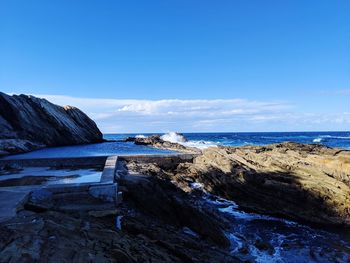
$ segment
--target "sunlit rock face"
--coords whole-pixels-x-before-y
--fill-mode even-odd
[[[161,174],[169,179],[186,192],[190,191],[195,186],[200,186],[207,192],[226,199],[235,201],[238,205],[251,211],[284,217],[296,220],[329,225],[350,225],[350,151],[330,148],[319,145],[309,145],[286,142],[265,146],[225,147],[214,147],[203,150],[201,155],[194,158],[193,163],[183,163],[172,169],[161,167],[155,167],[149,164],[142,167],[144,173]]]
[[[196,177],[199,183],[205,184],[205,190],[235,201],[240,205],[261,212],[284,216],[295,219],[317,223],[350,226],[350,151],[329,148],[318,145],[309,145],[285,142],[285,143],[263,146],[229,147],[210,148],[204,151],[202,156],[198,157],[190,168],[192,176]],[[189,169],[183,169],[185,173]]]
[[[62,107],[51,103],[47,100],[25,95],[16,95],[10,96],[0,92],[0,155],[24,152],[48,146],[74,145],[78,144],[102,142],[102,134],[94,122],[85,113],[74,107],[68,106]]]

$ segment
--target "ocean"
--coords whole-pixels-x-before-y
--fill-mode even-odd
[[[178,136],[174,133],[169,133],[165,134],[165,138],[173,142],[177,142],[191,147],[204,148],[221,145],[230,146],[259,145],[264,145],[289,141],[310,144],[321,144],[326,146],[346,149],[350,150],[350,132],[267,132],[263,133],[184,133],[183,135],[188,141],[184,142],[182,137]],[[73,146],[55,147],[47,148],[27,153],[4,157],[8,159],[47,158],[62,157],[74,157],[97,156],[120,155],[155,154],[164,154],[175,153],[170,151],[156,149],[144,146],[136,145],[131,142],[120,142],[124,139],[131,136],[148,136],[153,134],[145,133],[140,133],[136,134],[104,134],[104,138],[108,140],[116,140],[116,142],[109,142],[94,144]]]
[[[288,141],[309,144],[315,144],[315,143],[338,148],[350,149],[350,131],[348,132],[280,132],[238,133],[183,133],[184,137],[188,139],[188,141],[185,145],[194,147],[203,148],[220,145],[229,146],[261,145],[264,145]],[[168,133],[166,138],[172,141],[181,143],[181,138],[176,138],[175,133]],[[109,134],[105,138],[124,138],[131,135]],[[131,136],[137,136],[135,133]],[[142,134],[146,136],[151,134]]]

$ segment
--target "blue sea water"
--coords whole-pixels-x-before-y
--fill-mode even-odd
[[[215,144],[222,145],[234,146],[251,145],[263,145],[283,142],[288,141],[296,142],[298,143],[313,144],[315,143],[325,145],[331,147],[337,147],[341,148],[350,149],[350,132],[268,132],[264,133],[193,133],[185,134],[186,138],[190,140],[197,141],[202,141]]]
[[[322,144],[331,147],[337,147],[346,149],[350,149],[350,132],[271,132],[267,133],[183,133],[188,140],[185,145],[194,147],[203,148],[220,145],[234,146],[251,145],[263,145],[288,141],[311,144],[312,143]],[[147,136],[152,134],[105,134],[104,138],[108,140],[116,140],[116,142],[108,142],[95,144],[47,148],[23,154],[6,157],[8,159],[46,158],[63,157],[76,157],[97,156],[120,155],[153,154],[164,154],[175,153],[171,151],[161,150],[149,147],[137,145],[130,142],[122,142],[122,140],[130,136],[142,135]]]
[[[173,153],[172,151],[162,150],[157,149],[145,146],[137,145],[131,142],[106,142],[102,143],[70,146],[56,147],[51,147],[38,150],[22,154],[18,154],[5,157],[4,159],[21,159],[44,158],[54,158],[77,157],[102,156],[119,155],[128,155],[151,154],[166,154]]]
[[[315,143],[338,148],[350,149],[350,131],[348,132],[274,132],[226,133],[182,133],[189,141],[186,145],[202,148],[218,145],[233,146],[256,145],[264,145],[288,141],[309,144],[315,144]],[[141,135],[148,136],[152,134],[106,134],[105,139],[114,139],[118,140],[123,139],[129,136],[134,136]]]

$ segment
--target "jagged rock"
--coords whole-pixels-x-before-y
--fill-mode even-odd
[[[266,213],[285,216],[296,219],[317,223],[344,225],[350,225],[350,152],[333,149],[318,145],[306,145],[294,143],[284,143],[261,147],[250,146],[246,147],[232,147],[212,148],[204,151],[202,156],[196,158],[192,168],[198,177],[198,181],[204,184],[206,190],[235,201],[242,206]]]
[[[100,142],[102,141],[102,134],[99,130],[94,122],[85,114],[77,108],[69,106],[62,107],[51,103],[44,99],[37,98],[33,96],[19,95],[10,96],[0,92],[0,155],[19,153],[29,151],[47,146],[53,146],[70,145]]]
[[[222,147],[214,147],[203,150],[203,154],[196,157],[192,163],[182,163],[174,169],[161,168],[154,163],[150,164],[136,165],[131,163],[136,170],[140,169],[149,174],[158,174],[162,177],[170,179],[173,183],[187,192],[192,191],[191,184],[200,183],[205,191],[236,202],[241,207],[253,211],[297,220],[323,224],[340,225],[350,226],[350,151],[339,149],[333,149],[319,145],[307,145],[287,142],[266,146]]]

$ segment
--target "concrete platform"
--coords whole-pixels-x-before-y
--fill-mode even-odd
[[[64,196],[75,195],[89,196],[106,203],[106,205],[115,207],[122,201],[122,195],[118,188],[118,181],[125,172],[125,168],[122,161],[129,160],[141,161],[160,163],[166,166],[174,166],[181,162],[191,161],[196,156],[192,154],[176,154],[172,155],[147,155],[125,156],[111,156],[107,158],[96,157],[80,158],[66,158],[31,160],[5,160],[0,160],[0,166],[9,165],[13,165],[23,167],[80,167],[82,166],[86,168],[91,166],[102,165],[104,168],[99,182],[58,184],[48,185],[33,185],[4,187],[0,187],[0,223],[15,217],[18,210],[23,209],[23,205],[28,199],[32,192],[36,190],[44,189],[55,195],[60,195]],[[72,207],[77,211],[77,207],[72,204]],[[85,207],[81,209],[87,209],[88,205]]]
[[[59,173],[61,168],[75,169],[84,168],[76,171],[81,171],[90,167],[102,167],[103,171],[99,181],[97,182],[69,183],[54,184],[34,185],[25,185],[21,186],[17,185],[12,186],[0,187],[0,223],[15,217],[18,210],[22,209],[23,204],[27,201],[31,193],[36,190],[44,189],[56,195],[70,195],[75,194],[88,195],[94,198],[100,199],[102,201],[116,206],[120,200],[118,192],[118,185],[114,178],[118,157],[112,156],[110,157],[66,158],[34,159],[20,160],[0,160],[0,166],[15,166],[13,177],[20,177],[21,174],[16,175],[20,169],[31,171],[31,174],[40,176],[43,174],[42,171],[46,167],[54,168],[53,172]],[[12,174],[10,169],[3,175],[5,179]]]

